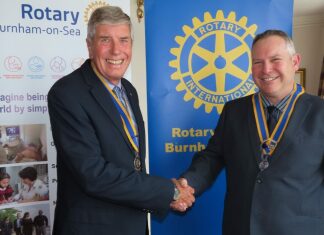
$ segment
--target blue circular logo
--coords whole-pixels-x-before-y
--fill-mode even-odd
[[[39,57],[38,56],[35,56],[31,57],[28,61],[28,65],[29,69],[33,72],[41,72],[44,68],[45,64],[43,60]]]

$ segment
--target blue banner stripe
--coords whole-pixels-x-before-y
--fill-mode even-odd
[[[150,159],[150,173],[170,178],[179,176],[188,167],[195,152],[204,148],[212,134],[225,103],[229,101],[255,93],[257,89],[252,80],[250,48],[252,41],[256,34],[270,28],[282,29],[291,35],[292,30],[293,0],[284,1],[280,0],[262,0],[256,1],[252,0],[240,1],[235,0],[219,1],[202,0],[198,2],[193,0],[156,0],[154,1],[144,1],[145,11],[147,86],[149,155]],[[152,219],[152,235],[179,234],[200,234],[209,235],[222,234],[221,224],[225,191],[225,176],[221,174],[213,187],[197,199],[194,207],[184,216],[171,213],[162,221]]]

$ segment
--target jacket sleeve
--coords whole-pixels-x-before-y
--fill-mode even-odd
[[[188,184],[195,189],[195,194],[199,195],[212,185],[214,181],[223,168],[224,166],[223,146],[224,138],[223,140],[224,135],[226,114],[226,104],[225,106],[219,120],[213,136],[209,140],[207,145],[205,149],[195,154],[189,167],[187,171],[180,176],[188,180]]]

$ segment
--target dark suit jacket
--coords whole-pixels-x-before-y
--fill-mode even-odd
[[[198,194],[210,186],[220,171],[225,167],[227,186],[225,198],[223,221],[223,235],[304,235],[308,234],[317,235],[324,235],[324,101],[319,98],[304,93],[296,103],[295,109],[282,139],[272,157],[269,168],[260,173],[258,167],[260,160],[260,142],[257,131],[253,112],[251,96],[236,100],[225,105],[214,135],[210,140],[205,150],[195,155],[188,171],[183,175],[196,190]]]
[[[123,129],[120,116],[107,90],[92,70],[89,59],[81,67],[69,75],[59,80],[49,91],[48,100],[49,111],[54,141],[57,151],[57,168],[58,180],[57,199],[53,235],[79,235],[100,234],[121,235],[134,234],[138,235],[145,234],[147,219],[147,212],[165,214],[173,197],[174,187],[170,180],[148,175],[145,171],[145,139],[144,124],[139,106],[137,92],[128,80],[122,79],[122,84],[126,90],[139,130],[140,155],[144,170],[140,172],[134,171],[134,152]]]
[[[17,221],[18,223],[17,219],[15,219],[13,225],[14,227],[14,231],[19,234],[22,232],[22,228],[21,221],[22,221],[20,218],[20,227],[18,227]]]

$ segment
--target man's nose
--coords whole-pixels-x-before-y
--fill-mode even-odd
[[[120,43],[119,43],[115,41],[113,43],[112,41],[111,50],[113,54],[118,54],[120,51]]]
[[[262,70],[264,74],[269,74],[272,70],[272,64],[269,62],[264,62],[263,65]]]

